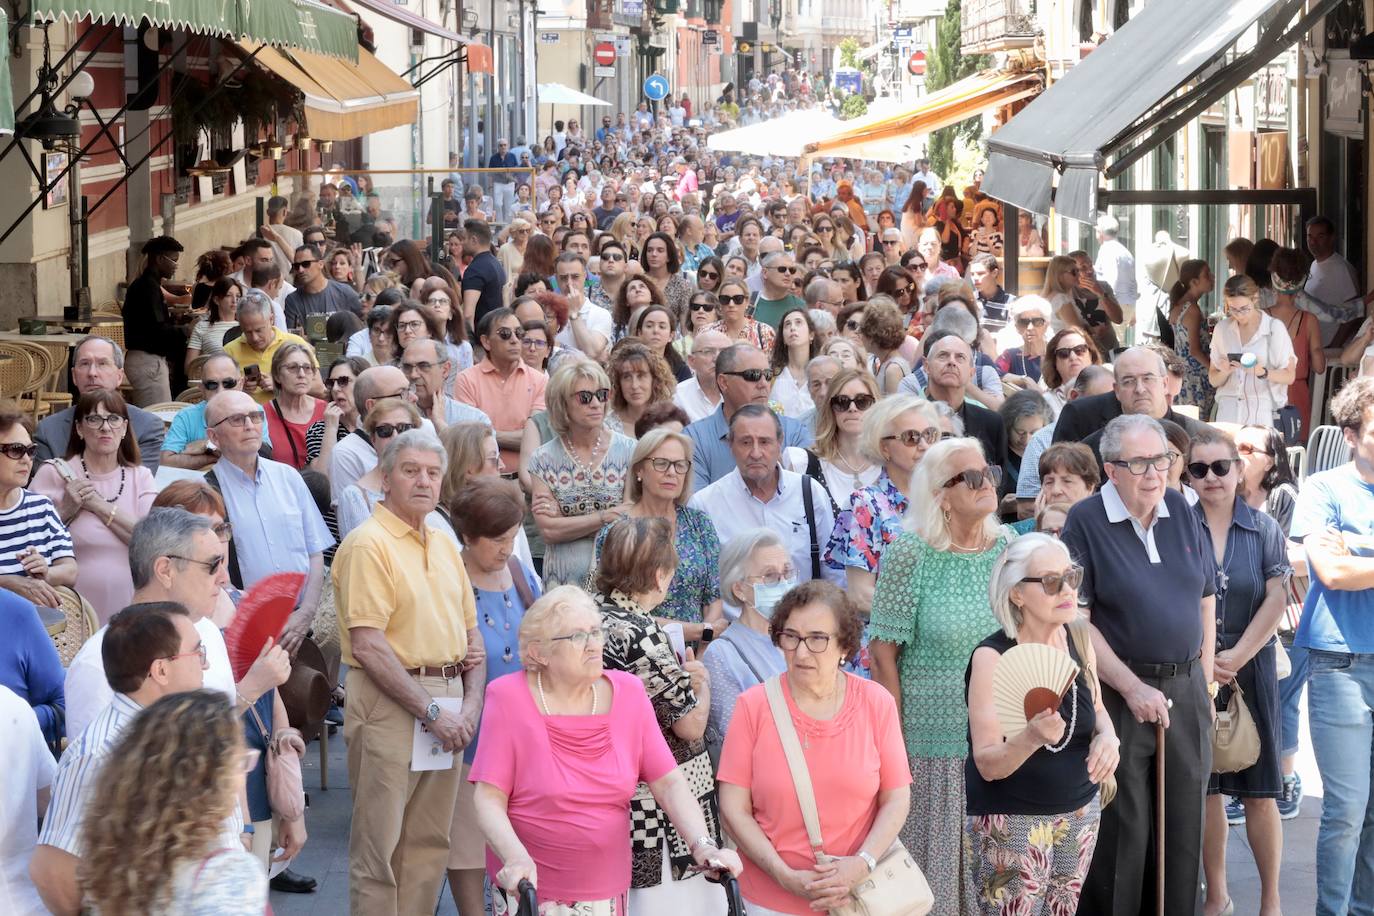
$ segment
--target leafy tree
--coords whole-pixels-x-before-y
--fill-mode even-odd
[[[938,25],[935,43],[929,56],[925,87],[932,92],[953,84],[988,66],[990,61],[984,56],[965,57],[961,51],[961,0],[950,0]],[[975,117],[959,124],[933,132],[929,144],[929,155],[932,170],[938,175],[949,175],[954,165],[954,142],[957,134],[973,142],[981,136],[982,126],[981,118]]]
[[[858,69],[860,64],[858,57],[860,49],[859,43],[853,36],[844,38],[839,45],[841,67]]]
[[[851,94],[845,98],[841,108],[841,120],[850,120],[867,114],[868,108],[867,103],[862,94]]]

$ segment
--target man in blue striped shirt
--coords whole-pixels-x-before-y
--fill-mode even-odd
[[[80,827],[89,793],[105,761],[126,728],[144,707],[167,695],[201,688],[206,656],[201,638],[184,606],[173,601],[131,605],[114,615],[107,625],[102,648],[105,675],[115,698],[65,750],[53,787],[52,797],[30,866],[30,874],[46,906],[55,914],[77,914],[82,904],[77,872],[81,851]],[[237,825],[226,827],[230,842],[237,842]]]

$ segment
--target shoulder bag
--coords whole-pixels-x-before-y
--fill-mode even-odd
[[[1101,685],[1096,670],[1096,657],[1091,638],[1087,621],[1081,619],[1067,625],[1067,629],[1075,651],[1084,670],[1095,703],[1101,694]],[[1105,778],[1099,788],[1100,806],[1105,809],[1114,799],[1117,792],[1117,784],[1114,774]]]
[[[1232,682],[1230,696],[1226,708],[1216,712],[1212,738],[1213,754],[1212,773],[1232,773],[1241,771],[1255,764],[1260,755],[1260,740],[1257,729],[1238,683]]]
[[[831,916],[925,916],[934,906],[933,894],[923,874],[898,838],[880,858],[875,869],[852,889],[850,901],[840,908],[830,910]],[[783,694],[780,675],[765,680],[765,689],[771,712],[784,750],[812,850],[817,862],[824,863],[834,858],[824,852],[817,807],[811,780],[792,718]]]
[[[300,732],[293,728],[282,729],[274,740],[254,705],[249,705],[249,711],[264,740],[266,748],[265,765],[266,785],[269,803],[274,813],[288,821],[296,821],[304,816],[305,804],[300,753],[290,748],[286,754],[280,751],[286,737],[293,736],[303,745]]]

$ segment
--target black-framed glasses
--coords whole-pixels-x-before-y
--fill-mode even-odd
[[[496,329],[496,335],[503,341],[509,342],[513,339],[518,340],[523,340],[525,333],[523,328],[500,327]]]
[[[342,376],[335,378],[331,378],[324,380],[324,386],[327,390],[331,390],[336,387],[343,388],[347,388],[353,383],[353,376]]]
[[[907,267],[909,270],[924,271],[928,269],[928,264],[924,261],[917,261],[913,260],[908,262]]]
[[[1205,479],[1209,471],[1218,478],[1223,478],[1229,473],[1234,465],[1240,459],[1225,459],[1209,462],[1194,461],[1187,464],[1186,469],[1192,479],[1200,481]]]
[[[855,332],[859,331],[861,324],[860,320],[851,318],[846,321],[845,326],[845,330]]]
[[[966,470],[945,481],[944,488],[949,489],[961,484],[965,485],[971,490],[978,490],[989,483],[994,489],[1000,485],[1002,478],[1002,469],[997,466],[988,466],[981,469],[972,469]]]
[[[625,256],[618,253],[613,252],[600,255],[602,261],[607,262],[622,262],[627,260]]]
[[[211,425],[211,429],[226,424],[232,428],[241,429],[250,424],[261,426],[265,421],[264,415],[259,412],[235,414],[225,417]]]
[[[610,396],[610,388],[601,388],[594,390],[588,390],[576,391],[572,393],[573,398],[580,404],[584,406],[590,405],[594,399],[604,404]]]
[[[1039,583],[1047,596],[1057,596],[1066,585],[1072,589],[1077,589],[1083,581],[1084,568],[1075,563],[1061,573],[1052,573],[1034,577],[1023,577],[1019,583]]]
[[[676,472],[679,476],[684,475],[691,469],[691,462],[685,459],[679,460],[672,460],[664,458],[652,458],[648,460],[654,470],[660,473],[667,473],[670,469]]]
[[[840,394],[830,397],[830,403],[831,407],[841,412],[848,412],[852,408],[862,412],[872,407],[877,400],[868,394],[853,396]]]
[[[749,383],[757,383],[763,380],[772,381],[774,375],[773,371],[770,367],[769,369],[751,369],[726,371],[718,374],[730,375],[738,377]]]
[[[413,429],[417,428],[415,424],[407,423],[397,423],[393,424],[379,424],[375,426],[372,434],[374,438],[387,439]]]
[[[1018,317],[1016,320],[1016,326],[1023,329],[1031,327],[1044,327],[1046,323],[1046,319],[1042,316],[1033,316],[1029,317]]]
[[[698,278],[701,279],[714,280],[719,278],[719,273],[714,271],[698,271]]]
[[[744,294],[738,294],[736,295],[721,295],[718,297],[721,304],[728,304],[739,305],[744,304],[748,297]]]
[[[888,441],[897,440],[908,446],[914,446],[923,441],[928,446],[933,445],[942,438],[942,433],[937,427],[930,427],[924,430],[907,429],[898,433],[882,436],[880,441]]]
[[[421,330],[425,327],[425,322],[421,319],[417,319],[406,321],[398,321],[396,324],[396,330],[399,332],[413,332]]]
[[[32,459],[37,453],[38,447],[33,444],[26,445],[19,443],[6,443],[0,446],[0,453],[13,460],[18,461],[26,457]]]
[[[886,239],[888,240],[882,240],[882,245],[887,246],[894,246],[899,244],[901,240]]]
[[[817,654],[827,651],[833,636],[827,633],[810,633],[804,635],[789,629],[784,629],[777,636],[777,646],[784,651],[794,651],[804,642],[809,652]]]
[[[689,309],[692,311],[714,311],[715,305],[708,301],[702,301],[698,302],[694,302],[689,305]]]
[[[239,379],[234,378],[219,380],[202,379],[202,386],[206,391],[213,392],[222,389],[231,390],[237,388]]]
[[[120,428],[127,423],[127,418],[112,414],[88,414],[82,418],[83,425],[92,430],[107,429],[114,430]]]
[[[1055,357],[1058,359],[1066,359],[1072,356],[1077,356],[1082,357],[1088,355],[1091,348],[1085,343],[1069,347],[1058,347],[1055,351]]]
[[[589,643],[594,644],[604,644],[606,636],[604,630],[597,628],[589,630],[577,631],[567,634],[550,638],[550,642],[565,641],[571,642],[574,647],[579,650],[585,649]]]
[[[212,576],[216,575],[223,565],[225,561],[224,555],[218,555],[210,560],[202,560],[191,557],[169,554],[169,558],[193,564],[202,567]]]
[[[1151,468],[1162,473],[1168,471],[1178,456],[1174,451],[1158,455],[1147,456],[1131,459],[1116,459],[1105,463],[1128,470],[1133,476],[1140,476],[1144,474]]]
[[[522,346],[529,349],[545,349],[548,345],[548,341],[544,338],[527,334],[522,339]]]

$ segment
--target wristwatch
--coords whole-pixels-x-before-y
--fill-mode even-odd
[[[712,848],[718,848],[711,836],[703,835],[695,839],[690,845],[689,852],[694,855],[699,847],[705,846]]]
[[[426,722],[431,723],[435,722],[440,717],[441,711],[439,704],[435,701],[431,700],[425,712],[424,718]]]
[[[869,872],[871,873],[876,870],[877,865],[877,861],[871,854],[864,850],[860,850],[856,855],[865,861],[868,867]]]

